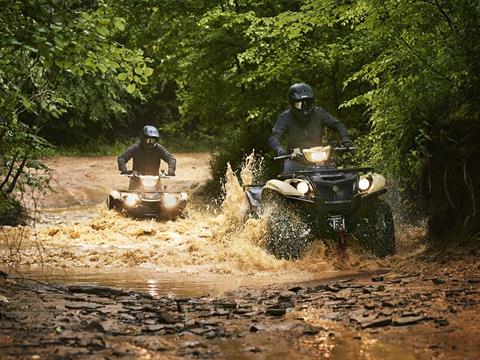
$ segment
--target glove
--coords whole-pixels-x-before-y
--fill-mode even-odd
[[[282,148],[281,147],[278,151],[277,149],[277,156],[281,156],[288,155],[291,154],[286,150]]]
[[[167,176],[175,176],[175,171],[173,169],[169,169],[167,173]]]
[[[347,139],[346,139],[342,141],[342,145],[346,148],[348,149],[354,146],[353,145],[353,144],[351,140]]]
[[[124,170],[120,171],[120,174],[123,175],[128,175],[132,174],[132,171],[127,170]]]

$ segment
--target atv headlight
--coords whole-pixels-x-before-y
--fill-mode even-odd
[[[143,176],[141,177],[142,185],[147,188],[151,188],[155,187],[158,180],[158,176]]]
[[[358,184],[360,191],[367,191],[371,184],[371,182],[370,178],[366,177],[361,177]]]
[[[125,198],[125,200],[124,201],[126,206],[132,207],[136,205],[139,201],[140,200],[138,195],[136,194],[128,194]]]
[[[163,199],[164,206],[167,208],[171,208],[176,206],[178,202],[178,199],[176,195],[174,194],[165,193]]]
[[[309,187],[308,183],[304,181],[301,181],[297,183],[296,187],[299,192],[303,195],[307,193],[309,191]]]
[[[331,148],[330,146],[318,146],[320,147],[316,147],[308,149],[303,149],[303,153],[307,161],[320,165],[322,165],[330,160]]]

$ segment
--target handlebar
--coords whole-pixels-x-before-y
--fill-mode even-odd
[[[129,177],[138,177],[140,178],[146,176],[157,176],[160,178],[172,178],[175,176],[171,176],[167,175],[164,173],[163,172],[157,175],[144,175],[140,174],[137,172],[130,172],[128,173],[120,173],[121,176]]]
[[[297,149],[294,150],[294,151],[289,154],[277,156],[272,159],[276,160],[287,159],[287,158],[294,159],[292,158],[303,156],[303,150]],[[332,147],[332,150],[336,152],[344,152],[356,150],[356,147]]]

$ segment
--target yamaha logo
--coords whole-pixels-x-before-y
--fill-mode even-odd
[[[332,187],[332,190],[335,192],[337,192],[339,189],[337,185],[336,185]]]

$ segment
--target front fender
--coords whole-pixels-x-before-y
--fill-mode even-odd
[[[299,197],[303,195],[296,189],[296,188],[289,184],[283,181],[275,179],[274,179],[267,181],[262,191],[266,190],[264,189],[269,189],[277,192],[285,196],[297,196]]]
[[[386,179],[382,175],[375,173],[370,174],[370,175],[372,179],[372,185],[365,192],[361,193],[362,198],[369,197],[377,193],[382,193],[386,192]]]

